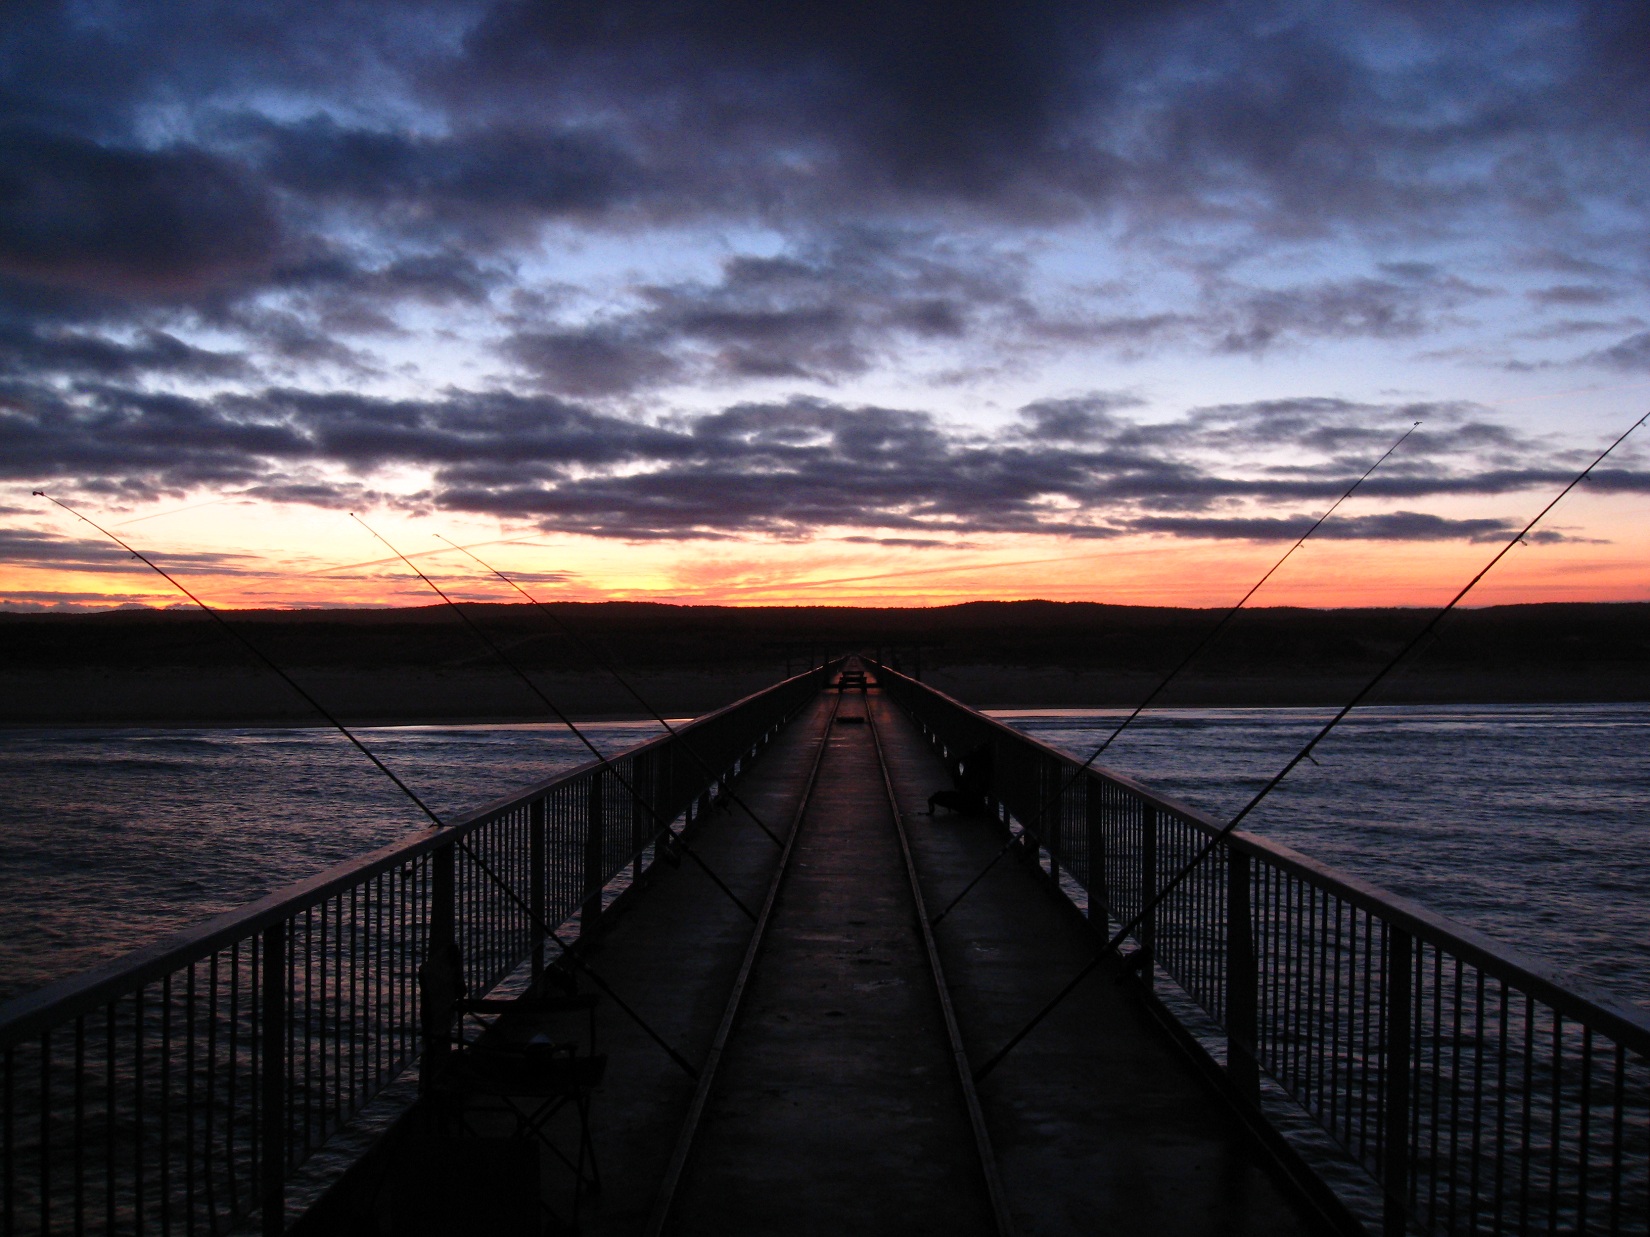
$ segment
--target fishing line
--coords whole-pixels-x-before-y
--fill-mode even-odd
[[[561,633],[574,643],[587,658],[606,671],[638,704],[672,736],[678,736],[678,732],[671,725],[594,646],[585,641],[548,606],[541,602],[510,577],[473,553],[468,547],[461,546],[440,534],[435,534],[438,539],[467,556],[511,587],[551,621]],[[775,845],[783,848],[783,843],[730,786],[724,789],[730,800],[742,810]],[[705,774],[719,779],[719,775],[684,736],[679,741]]]
[[[1048,813],[1049,805],[1057,806],[1066,793],[1112,743],[1226,628],[1241,609],[1284,564],[1418,428],[1423,423],[1417,420],[1320,516],[1167,674],[1048,799],[1040,802],[1030,822],[1021,826],[1034,840],[1039,837],[1036,828]],[[1020,837],[1011,837],[983,868],[930,922],[935,926],[947,916],[1019,841]]]
[[[1138,913],[1101,947],[1094,957],[995,1053],[974,1072],[976,1083],[984,1078],[1121,944],[1198,866],[1302,761],[1308,759],[1315,747],[1415,649],[1419,646],[1473,589],[1565,497],[1592,473],[1628,436],[1650,419],[1647,413],[1631,425],[1574,478],[1515,535],[1390,659],[1223,827],[1210,836],[1194,856],[1144,904]]]
[[[261,664],[270,670],[355,747],[409,799],[438,830],[450,827],[394,772],[341,721],[232,624],[159,565],[112,532],[44,491],[34,490],[32,495],[44,498],[89,525],[152,569],[203,611]],[[454,838],[454,845],[465,853],[492,882],[527,915],[530,923],[558,946],[562,957],[566,957],[692,1077],[697,1075],[691,1064],[670,1045],[581,958],[470,846],[465,838]]]
[[[754,923],[757,917],[719,876],[671,829],[671,823],[620,773],[618,768],[593,743],[451,597],[385,538],[370,527],[353,511],[349,516],[393,553],[444,601],[476,636],[546,707],[595,757],[637,804],[651,815],[657,830],[650,841],[655,842],[666,833],[672,833],[672,846],[686,854],[715,885]]]

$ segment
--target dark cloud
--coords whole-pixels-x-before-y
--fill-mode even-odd
[[[1092,439],[1119,428],[1120,422],[1113,414],[1120,409],[1141,406],[1144,401],[1129,392],[1102,392],[1085,396],[1038,400],[1021,408],[1017,413],[1024,424],[1022,431],[1028,438],[1041,441],[1074,443]]]
[[[264,499],[325,504],[374,499],[383,473],[399,470],[403,501],[618,537],[804,536],[835,527],[915,544],[988,530],[1096,537],[1209,528],[1252,537],[1331,497],[1414,418],[1427,432],[1368,483],[1367,495],[1412,506],[1428,496],[1508,494],[1566,479],[1572,459],[1461,407],[1296,398],[1215,406],[1145,423],[1118,392],[1029,401],[1002,430],[965,430],[930,413],[818,397],[859,377],[976,385],[1063,352],[1132,359],[1157,351],[1271,357],[1323,341],[1436,341],[1495,295],[1550,342],[1596,332],[1586,364],[1650,370],[1650,340],[1634,313],[1650,263],[1642,223],[1650,172],[1650,16],[1641,0],[1533,0],[1510,7],[1347,0],[1329,5],[1164,3],[674,0],[436,0],[228,6],[183,0],[169,6],[16,4],[0,30],[0,470],[129,499],[217,486]],[[1465,523],[1391,511],[1339,529],[1373,537],[1477,536]],[[726,393],[714,413],[618,415],[671,388]],[[467,390],[441,388],[479,362],[508,371]],[[1488,269],[1542,286],[1488,289],[1462,274]],[[1643,473],[1624,463],[1597,484],[1642,489]],[[1536,355],[1509,363],[1525,369],[1577,361]]]
[[[976,330],[1012,329],[1003,319],[1019,313],[1022,273],[1016,262],[926,235],[883,230],[853,229],[773,258],[741,256],[724,261],[718,281],[643,286],[635,290],[641,304],[630,313],[552,329],[525,325],[501,344],[506,355],[532,372],[540,385],[563,394],[583,396],[613,394],[684,380],[809,379],[829,382],[860,374],[911,342],[953,341]]]
[[[1322,539],[1420,541],[1455,540],[1481,541],[1506,538],[1519,527],[1498,519],[1449,519],[1425,513],[1402,511],[1373,515],[1353,515],[1323,523],[1316,535]],[[1242,539],[1256,541],[1293,541],[1308,531],[1318,516],[1303,513],[1294,517],[1216,517],[1150,516],[1126,522],[1130,531],[1203,539]]]
[[[265,122],[247,132],[259,167],[273,183],[314,203],[341,204],[372,211],[374,225],[424,232],[434,228],[454,230],[474,240],[502,227],[507,230],[565,216],[589,216],[618,207],[638,192],[644,174],[625,153],[600,133],[556,129],[516,130],[501,125],[428,137],[393,131],[347,128],[324,116],[284,126]]]
[[[0,528],[0,564],[74,570],[84,572],[126,574],[150,573],[151,569],[121,548],[106,540],[78,538],[31,530]],[[255,560],[243,555],[207,552],[168,553],[166,565],[209,570],[215,574],[242,574],[249,571],[256,573]],[[7,596],[22,597],[27,595],[13,592]]]
[[[245,279],[271,266],[281,244],[280,224],[262,188],[241,169],[202,150],[183,147],[149,150],[108,146],[88,139],[15,128],[0,132],[0,272],[22,280],[139,297],[184,295]]]
[[[42,326],[0,326],[0,365],[12,372],[52,373],[94,378],[126,378],[145,373],[160,373],[195,379],[219,379],[251,376],[254,371],[244,355],[211,351],[186,343],[168,332],[142,328],[127,339],[113,339],[97,333],[53,329]]]
[[[829,528],[914,544],[988,532],[1016,532],[1093,538],[1142,533],[1271,539],[1298,531],[1295,518],[1273,514],[1328,505],[1417,418],[1428,425],[1362,487],[1365,498],[1401,502],[1448,496],[1512,495],[1565,483],[1576,459],[1452,405],[1377,406],[1330,399],[1299,399],[1201,408],[1172,421],[1138,423],[1118,414],[1132,399],[1116,392],[1031,404],[997,433],[958,433],[927,412],[799,398],[647,420],[614,415],[553,398],[452,392],[430,400],[397,400],[281,389],[208,401],[130,391],[103,385],[43,412],[39,402],[0,411],[0,457],[6,477],[33,480],[52,476],[126,500],[216,486],[238,495],[339,507],[386,501],[420,512],[461,511],[535,522],[545,529],[635,539],[725,538],[745,534],[804,539]],[[1499,534],[1505,519],[1444,519],[1408,510],[1346,513],[1331,536],[1436,540]],[[1601,491],[1650,492],[1650,476],[1627,456],[1588,482]],[[368,488],[378,472],[424,469],[427,487],[398,497]]]
[[[1620,293],[1615,289],[1599,284],[1560,284],[1532,290],[1525,294],[1529,299],[1539,305],[1569,307],[1603,305],[1619,299]]]
[[[1650,371],[1650,331],[1642,331],[1625,338],[1611,346],[1591,353],[1585,360],[1615,368],[1639,372]]]
[[[1327,338],[1416,338],[1435,325],[1440,314],[1482,294],[1482,290],[1428,266],[1387,266],[1379,277],[1359,277],[1277,289],[1221,288],[1214,293],[1211,321],[1229,320],[1215,344],[1219,352],[1258,353],[1285,342]]]

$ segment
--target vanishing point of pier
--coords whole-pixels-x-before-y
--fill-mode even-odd
[[[1479,935],[1265,840],[1235,832],[1190,866],[1219,824],[1119,775],[1073,761],[869,658],[804,673],[613,759],[585,766],[1,1009],[5,1232],[763,1234],[1175,1234],[1639,1232],[1650,1226],[1650,1026],[1564,984]],[[1126,950],[1091,964],[1112,932],[1134,922]]]

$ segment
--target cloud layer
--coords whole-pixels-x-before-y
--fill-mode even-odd
[[[1526,0],[1508,5],[1374,3],[806,3],[477,0],[226,7],[182,0],[164,7],[45,3],[12,6],[0,26],[0,457],[6,477],[130,500],[207,490],[318,504],[384,501],[626,538],[794,537],[848,527],[900,544],[1002,531],[1079,536],[1288,537],[1408,423],[1401,396],[1154,405],[1139,389],[1071,395],[1098,382],[1049,381],[1064,398],[1027,399],[1045,369],[1286,357],[1348,344],[1474,359],[1486,371],[1650,375],[1650,17],[1641,3]],[[1332,535],[1402,540],[1497,536],[1503,522],[1426,514],[1425,503],[1550,485],[1570,466],[1546,441],[1457,406],[1427,408],[1427,445],[1365,487],[1396,509],[1343,522]],[[1600,484],[1639,491],[1646,474],[1629,460]],[[865,391],[925,383],[929,400],[872,399]]]

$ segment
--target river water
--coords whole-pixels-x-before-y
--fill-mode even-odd
[[[1241,826],[1479,929],[1555,970],[1563,981],[1650,1010],[1650,704],[1600,705],[1400,706],[1368,708],[1351,714],[1315,752],[1316,764],[1302,763]],[[1170,709],[1144,716],[1128,727],[1099,760],[1225,822],[1332,716],[1332,709]],[[1001,712],[1000,719],[1054,747],[1087,758],[1127,711]]]
[[[1478,928],[1551,965],[1568,980],[1650,1011],[1650,705],[1377,707],[1353,715],[1244,826]],[[295,728],[139,729],[37,728],[0,733],[0,1000],[138,947],[164,932],[225,909],[425,827],[417,810],[335,732]],[[1138,720],[1101,761],[1218,817],[1237,809],[1329,715],[1314,709],[1165,710]],[[361,738],[442,815],[460,811],[588,760],[589,753],[557,726],[369,727]],[[1053,746],[1085,756],[1123,715],[1113,711],[1020,712],[998,716]],[[619,751],[656,733],[651,723],[609,723],[586,728],[602,751]]]

